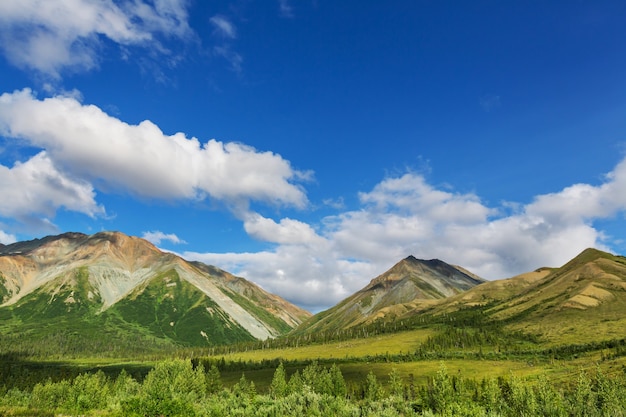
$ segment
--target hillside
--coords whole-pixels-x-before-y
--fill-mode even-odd
[[[367,324],[380,319],[387,321],[406,313],[409,305],[429,305],[437,300],[446,298],[465,291],[485,281],[458,267],[453,266],[439,260],[422,260],[409,256],[395,265],[386,272],[375,278],[364,288],[341,302],[336,306],[318,314],[304,323],[295,330],[295,334],[323,331],[344,330],[355,326]]]
[[[69,233],[0,247],[0,314],[3,343],[13,340],[25,343],[27,338],[65,345],[70,340],[98,351],[139,344],[146,350],[167,346],[208,346],[250,340],[271,338],[288,331],[311,315],[307,312],[243,279],[208,265],[188,262],[173,254],[162,252],[145,240],[113,232],[102,232],[90,236],[76,233]]]
[[[541,268],[535,271],[507,279],[485,282],[465,292],[426,306],[422,305],[407,310],[398,318],[407,319],[414,317],[435,317],[471,308],[480,310],[487,321],[501,323],[508,329],[534,335],[549,343],[579,343],[623,338],[626,323],[626,258],[593,249],[587,249],[560,268]]]

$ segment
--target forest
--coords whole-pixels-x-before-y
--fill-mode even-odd
[[[255,416],[461,416],[626,416],[626,368],[619,374],[609,375],[598,367],[591,372],[581,370],[575,379],[566,384],[556,384],[543,374],[531,380],[510,375],[506,377],[475,379],[449,372],[445,362],[440,363],[438,371],[423,386],[401,377],[395,368],[384,378],[378,378],[372,371],[361,381],[346,382],[339,365],[324,366],[315,361],[300,370],[288,373],[282,362],[276,367],[268,387],[259,390],[243,371],[237,383],[227,387],[224,383],[217,365],[207,365],[192,360],[172,359],[158,362],[144,377],[135,378],[123,369],[116,375],[107,375],[102,371],[83,373],[67,379],[40,381],[30,388],[13,386],[5,380],[0,389],[0,416],[52,416],[59,415],[104,416]]]
[[[485,321],[479,309],[468,309],[432,322],[397,323],[405,329],[371,326],[356,333],[342,332],[285,337],[272,340],[219,347],[166,350],[157,355],[117,346],[116,357],[109,352],[86,356],[90,346],[69,343],[65,336],[50,337],[48,345],[36,348],[24,338],[1,344],[5,353],[0,358],[0,416],[283,416],[287,415],[322,416],[626,416],[626,339],[549,346],[528,335],[504,329],[499,323]]]

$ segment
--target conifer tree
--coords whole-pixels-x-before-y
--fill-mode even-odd
[[[234,394],[238,397],[243,397],[251,399],[256,395],[256,388],[254,382],[247,380],[243,372],[242,375],[238,383],[234,385],[232,390]]]
[[[288,383],[287,388],[287,392],[288,394],[297,393],[301,392],[303,388],[304,384],[301,376],[299,371],[295,371],[291,376]]]
[[[441,412],[453,401],[454,395],[454,391],[450,376],[448,374],[445,364],[442,362],[436,375],[433,379],[432,384],[429,388],[429,401],[433,410],[437,412]]]
[[[366,379],[364,393],[364,398],[370,402],[377,401],[381,399],[383,395],[383,391],[381,386],[378,382],[375,374],[371,370],[367,375]]]
[[[287,393],[288,389],[287,385],[286,374],[282,361],[276,369],[269,389],[270,395],[274,398],[280,398],[284,397]]]
[[[221,375],[216,365],[212,364],[206,374],[205,378],[206,382],[207,392],[211,394],[217,393],[223,389],[223,384],[221,379]]]
[[[390,395],[398,397],[403,397],[404,393],[404,385],[401,377],[396,367],[394,367],[389,374],[389,387]]]
[[[335,364],[333,364],[329,371],[331,381],[332,385],[332,394],[336,397],[345,398],[347,394],[347,388],[345,380],[341,371],[339,367]]]

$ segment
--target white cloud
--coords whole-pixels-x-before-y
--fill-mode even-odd
[[[295,245],[296,244],[320,246],[324,244],[324,240],[319,236],[310,225],[300,221],[287,218],[283,219],[278,223],[271,219],[262,216],[256,213],[251,213],[246,216],[244,223],[245,231],[252,237],[261,240],[275,243]]]
[[[240,54],[232,50],[229,45],[222,45],[220,46],[216,46],[212,49],[216,55],[223,58],[230,64],[230,68],[233,72],[237,73],[241,73],[242,70],[243,58]]]
[[[208,20],[213,27],[213,35],[219,39],[216,45],[212,49],[214,55],[227,61],[232,71],[238,74],[242,73],[243,56],[233,48],[232,43],[237,37],[237,31],[236,27],[229,19],[222,15],[215,15]]]
[[[144,232],[142,236],[143,239],[147,240],[157,246],[161,244],[163,240],[164,241],[168,241],[174,244],[185,244],[186,242],[178,237],[176,234],[167,234],[163,232],[159,231],[150,231],[148,232]]]
[[[56,97],[38,101],[28,89],[11,94],[7,93],[0,96],[0,134],[24,140],[27,144],[47,150],[45,155],[57,169],[100,189],[129,192],[140,197],[164,199],[201,199],[207,196],[222,202],[237,212],[244,212],[251,200],[273,204],[303,207],[307,204],[307,198],[301,187],[293,182],[307,178],[308,173],[294,170],[288,161],[271,152],[261,152],[242,144],[211,140],[202,145],[197,138],[187,138],[182,132],[167,136],[152,122],[144,121],[136,125],[130,125],[105,113],[96,106],[82,104],[73,97]]]
[[[4,232],[5,231],[0,230],[0,243],[3,244],[7,245],[13,243],[15,243],[17,240],[15,235]]]
[[[357,290],[359,286],[346,287],[350,282],[349,269],[340,267],[332,253],[301,245],[281,245],[274,251],[267,251],[255,253],[206,253],[186,252],[181,255],[187,259],[200,261],[209,264],[214,265],[251,280],[271,292],[279,295],[294,303],[309,309],[314,310],[327,306],[347,296]],[[363,277],[372,272],[367,264],[366,272],[357,275]],[[348,265],[355,270],[355,264]],[[337,274],[341,268],[343,274]]]
[[[188,38],[192,32],[187,23],[186,0],[158,0],[148,3],[141,1],[131,1],[115,2],[111,0],[92,1],[88,0],[5,0],[0,3],[0,47],[9,61],[20,68],[33,69],[56,78],[60,78],[60,72],[64,70],[81,71],[89,70],[98,66],[98,50],[102,45],[102,40],[106,39],[123,46],[150,46],[152,50],[159,50],[165,53],[165,48],[157,41],[157,36]]]
[[[237,32],[236,28],[233,23],[223,16],[219,15],[215,15],[209,19],[214,28],[214,33],[219,36],[230,39],[235,39],[237,36]]]
[[[370,191],[359,193],[361,204],[358,210],[348,211],[323,219],[319,231],[301,221],[290,219],[275,220],[254,216],[243,224],[251,236],[278,244],[275,250],[256,253],[205,254],[185,253],[188,257],[211,263],[253,280],[268,290],[302,306],[315,309],[330,306],[365,286],[370,280],[410,254],[425,259],[439,258],[447,262],[460,265],[481,276],[490,279],[505,278],[543,266],[560,266],[589,246],[607,250],[604,234],[593,226],[593,220],[608,218],[626,209],[626,158],[606,178],[601,185],[577,184],[554,193],[538,196],[529,204],[505,203],[500,207],[487,207],[474,193],[463,194],[440,190],[428,184],[422,176],[411,173],[383,180]]]
[[[94,190],[90,184],[83,180],[73,178],[65,173],[58,170],[47,153],[43,151],[22,163],[18,162],[11,168],[0,165],[0,212],[0,216],[14,218],[20,218],[31,215],[40,215],[46,217],[53,217],[59,207],[93,216],[104,214],[104,209],[96,203]]]

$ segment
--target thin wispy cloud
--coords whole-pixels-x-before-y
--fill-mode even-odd
[[[19,68],[36,71],[54,79],[60,79],[62,72],[80,72],[92,70],[100,65],[101,57],[99,53],[106,41],[124,47],[149,47],[152,52],[168,52],[159,39],[175,38],[185,40],[194,35],[187,22],[187,2],[183,0],[157,1],[152,3],[134,2],[119,3],[108,0],[95,2],[86,0],[51,0],[42,2],[37,0],[5,0],[0,3],[0,47],[3,53],[10,62]]]
[[[227,18],[221,15],[215,15],[208,20],[214,28],[213,33],[214,37],[218,39],[217,43],[212,48],[214,55],[223,59],[227,62],[231,70],[239,75],[242,72],[243,56],[233,48],[232,42],[237,38],[237,30],[234,24]]]
[[[294,16],[294,12],[293,8],[290,3],[289,0],[279,0],[279,12],[281,17],[288,18],[293,18]]]
[[[241,73],[242,71],[243,57],[238,53],[232,50],[230,46],[227,45],[223,46],[215,46],[213,50],[216,55],[226,60],[229,64],[231,70],[236,73]]]
[[[214,33],[218,36],[230,39],[235,39],[237,36],[237,32],[236,28],[232,22],[225,17],[220,15],[216,15],[208,19],[214,28]]]

